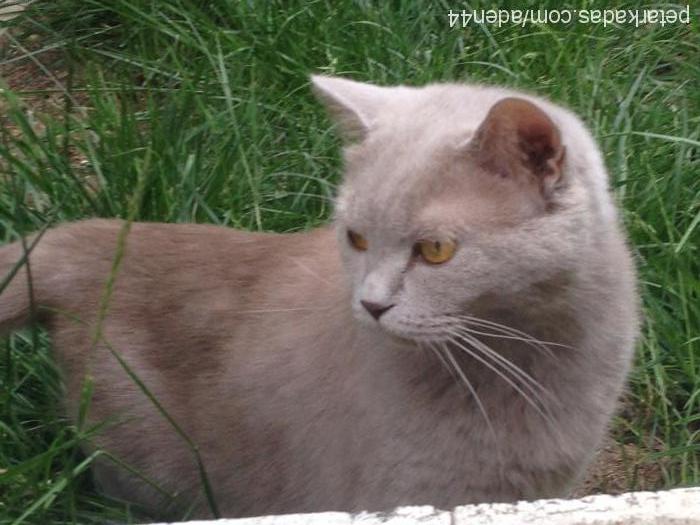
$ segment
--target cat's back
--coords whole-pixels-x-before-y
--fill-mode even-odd
[[[93,219],[62,225],[45,231],[31,252],[30,261],[36,309],[60,348],[82,353],[99,318],[106,336],[127,349],[141,346],[144,352],[155,353],[154,348],[169,359],[178,359],[186,349],[198,346],[213,346],[218,334],[231,338],[239,327],[256,321],[255,312],[288,307],[292,303],[303,303],[305,290],[320,296],[330,287],[317,287],[317,283],[337,279],[339,261],[333,232],[327,228],[291,234],[249,232],[211,225],[147,223],[128,223],[118,220]],[[0,248],[0,273],[6,273],[22,255],[21,245],[15,244]],[[12,282],[5,302],[11,302],[13,295],[23,299],[27,294],[27,280],[18,276]]]
[[[47,282],[61,299],[90,287],[113,280],[123,292],[128,286],[138,286],[137,292],[140,296],[153,285],[154,289],[176,293],[230,284],[241,290],[255,288],[265,274],[271,280],[283,273],[288,261],[295,258],[312,258],[322,254],[327,265],[336,264],[337,258],[332,231],[326,228],[291,234],[252,232],[205,224],[127,223],[121,220],[92,219],[61,225],[46,232],[33,250],[29,261],[37,268],[36,277]],[[21,258],[21,248],[16,244],[17,259]]]
[[[130,224],[118,219],[89,219],[65,224],[49,229],[37,243],[36,254],[49,252],[57,263],[64,261],[68,263],[90,258],[92,262],[105,261],[112,263],[117,255],[125,260],[143,259],[156,257],[159,264],[165,263],[173,256],[177,265],[187,264],[190,260],[198,264],[208,259],[215,264],[218,258],[229,257],[225,262],[228,267],[243,266],[252,259],[274,261],[275,252],[290,250],[300,252],[333,240],[331,231],[325,228],[304,232],[285,234],[262,232],[253,232],[206,224],[182,224],[147,222],[134,222]]]

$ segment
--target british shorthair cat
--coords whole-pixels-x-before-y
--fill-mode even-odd
[[[140,504],[155,517],[193,507],[195,516],[209,516],[213,500],[223,516],[241,516],[319,511],[387,510],[405,504],[450,508],[459,504],[563,496],[577,481],[605,433],[629,368],[638,327],[638,303],[633,266],[598,148],[578,117],[547,100],[504,88],[461,84],[382,87],[335,77],[314,76],[312,87],[336,120],[345,140],[345,172],[331,226],[296,234],[252,233],[212,226],[91,220],[50,228],[36,243],[28,257],[32,280],[32,309],[25,264],[0,296],[0,326],[5,332],[28,322],[32,311],[49,331],[66,386],[68,415],[77,415],[84,378],[89,375],[95,385],[87,418],[108,423],[86,447],[104,449],[130,469],[104,458],[95,466],[96,481],[107,494]],[[0,277],[11,273],[24,254],[19,242],[0,248]],[[168,421],[116,357],[150,390],[172,420]],[[202,468],[172,421],[200,451]],[[212,490],[206,499],[203,471]]]

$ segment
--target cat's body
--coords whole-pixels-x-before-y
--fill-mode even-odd
[[[94,441],[170,491],[184,491],[180,506],[198,500],[198,513],[207,514],[197,463],[190,449],[107,350],[104,340],[123,358],[199,448],[220,510],[230,516],[329,510],[385,510],[403,504],[430,504],[444,508],[475,501],[501,501],[565,494],[582,471],[604,433],[628,368],[637,327],[634,272],[610,199],[600,156],[582,126],[567,112],[538,100],[561,131],[561,157],[556,136],[542,138],[549,124],[525,105],[509,107],[481,125],[493,103],[512,93],[464,86],[438,86],[420,91],[399,87],[379,110],[376,127],[363,118],[382,89],[334,79],[316,79],[318,89],[357,140],[348,155],[348,178],[340,194],[336,227],[289,235],[243,233],[213,226],[132,224],[103,324],[103,339],[92,349],[100,302],[114,261],[121,222],[99,219],[48,230],[30,256],[36,303],[51,334],[67,386],[69,415],[76,416],[83,378],[88,373],[94,383],[90,420],[124,419],[98,434]],[[488,142],[511,132],[512,122],[536,122],[535,152],[525,147],[529,165],[544,182],[533,191],[514,163],[498,167],[496,182],[483,173],[508,156],[512,145]],[[98,480],[109,493],[144,504],[157,514],[168,506],[159,492],[106,460],[97,469]],[[20,325],[30,314],[26,278],[22,270],[0,297],[0,325]],[[522,370],[498,375],[493,369],[509,366],[485,350],[468,355],[456,324],[466,314],[526,332],[505,332],[489,324],[470,325],[474,336]],[[411,245],[434,230],[459,242],[454,260],[433,266],[417,259]],[[438,111],[459,111],[451,106],[459,92],[481,94],[480,104],[464,99],[464,124],[413,133],[416,123],[433,122]],[[426,99],[412,102],[426,113],[390,121],[380,115],[426,92]],[[19,244],[0,248],[0,276],[23,256]],[[369,245],[354,251],[346,239],[346,229],[361,230]],[[476,135],[484,146],[477,152],[459,146]],[[465,185],[451,166],[465,161]],[[380,313],[362,305],[387,304]],[[480,151],[504,150],[482,159]],[[533,343],[528,336],[555,344]]]

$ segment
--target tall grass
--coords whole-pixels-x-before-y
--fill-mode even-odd
[[[3,89],[0,98],[4,123],[0,154],[0,239],[6,243],[47,224],[95,216],[126,218],[139,180],[149,181],[133,215],[136,220],[213,223],[252,230],[294,231],[325,222],[340,172],[339,144],[328,121],[308,90],[308,73],[340,74],[384,84],[454,80],[504,84],[532,91],[570,106],[588,123],[603,149],[639,265],[646,321],[625,408],[615,426],[615,438],[647,452],[646,461],[662,464],[667,487],[700,484],[700,48],[699,13],[691,10],[692,23],[647,26],[553,25],[448,27],[447,10],[468,7],[445,2],[112,0],[38,0],[14,25],[9,44],[40,72],[44,66],[51,88]],[[0,522],[98,522],[135,519],[127,503],[110,501],[93,489],[88,472],[93,457],[82,456],[77,445],[95,431],[62,418],[60,383],[52,365],[45,335],[33,328],[5,341],[0,361]],[[36,110],[35,100],[46,95],[57,97],[61,104],[47,111]],[[606,8],[637,8],[636,2],[609,1]],[[45,58],[58,52],[60,73]],[[494,7],[479,0],[468,8]],[[5,60],[6,69],[19,61],[14,56]],[[569,8],[591,7],[589,1]],[[533,1],[518,7],[538,7]]]

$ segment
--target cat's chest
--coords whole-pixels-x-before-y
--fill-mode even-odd
[[[338,415],[343,436],[338,440],[352,452],[347,457],[372,457],[376,464],[384,464],[388,468],[423,462],[435,464],[446,458],[444,462],[454,466],[457,455],[470,446],[484,445],[494,437],[488,435],[488,427],[472,393],[433,354],[414,347],[404,347],[397,343],[381,346],[369,339],[364,347],[373,349],[355,375],[348,378],[345,388],[346,395]],[[482,381],[474,381],[478,388],[486,388]]]
[[[391,368],[387,359],[368,358],[366,365],[347,385],[343,402],[339,404],[335,424],[329,426],[325,439],[324,454],[316,456],[318,472],[326,472],[324,492],[331,498],[343,494],[344,508],[373,509],[387,508],[394,505],[460,501],[474,484],[479,472],[493,470],[495,454],[493,450],[494,439],[471,395],[429,356],[425,356],[424,369]],[[494,480],[482,478],[487,486]]]

